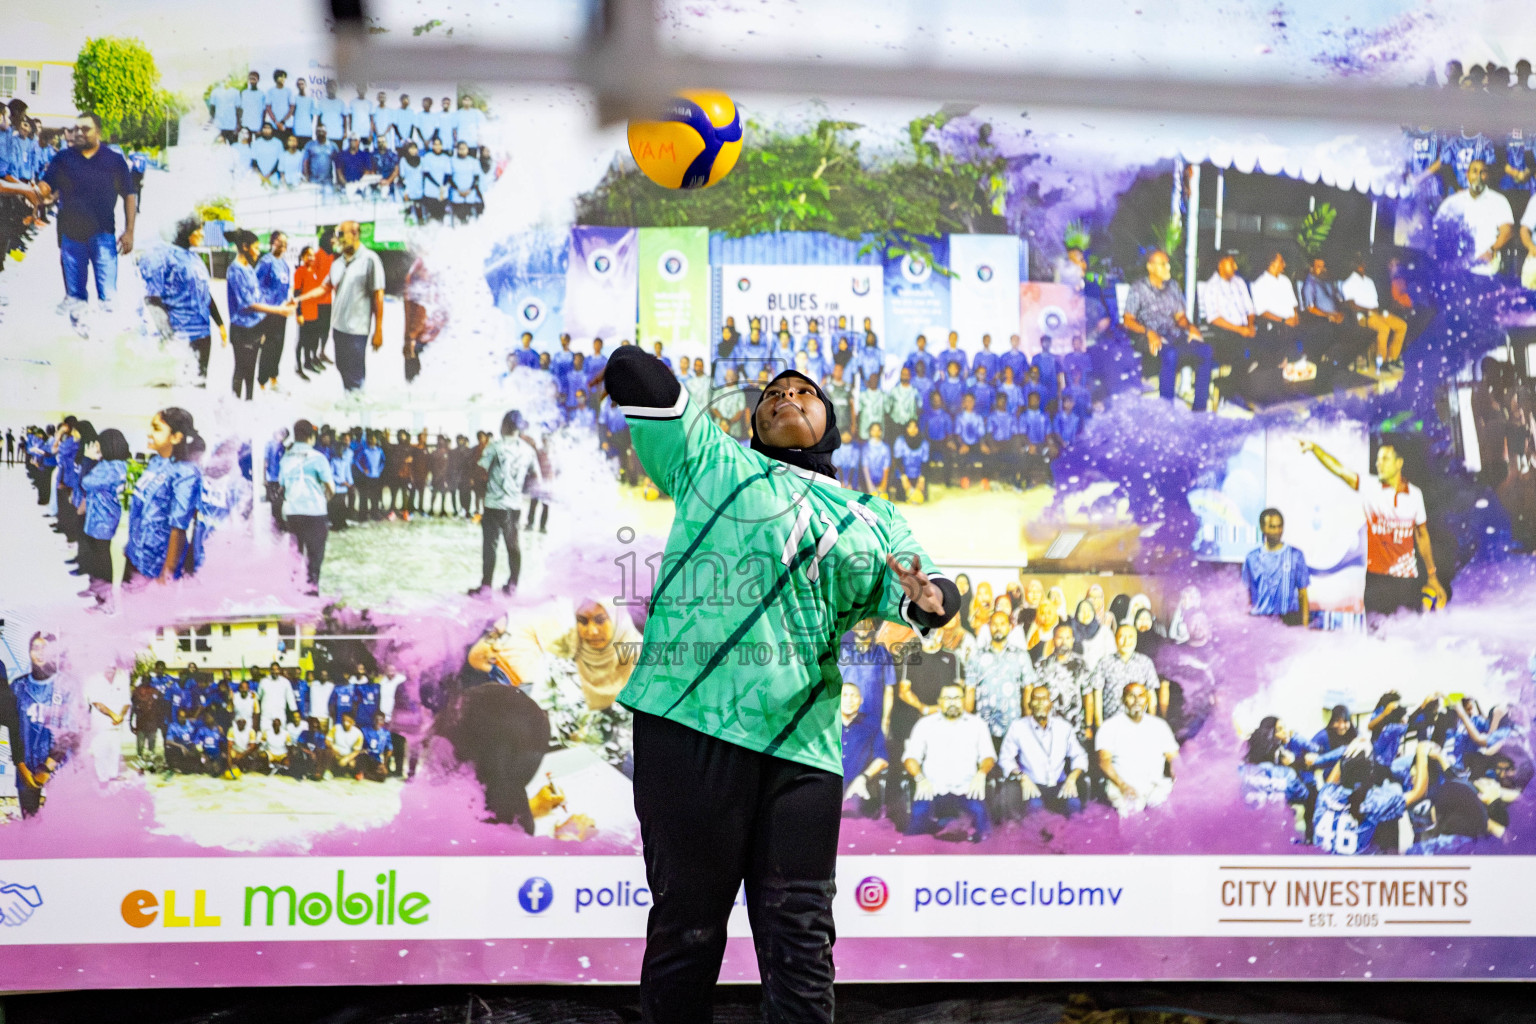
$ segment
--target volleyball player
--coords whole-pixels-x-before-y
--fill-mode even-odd
[[[631,422],[632,442],[649,476],[677,505],[664,563],[673,566],[653,590],[645,643],[666,650],[714,650],[706,659],[641,659],[619,700],[634,712],[634,791],[653,903],[641,976],[642,1019],[671,1024],[707,1023],[726,940],[726,922],[744,880],[768,1020],[832,1021],[834,867],[843,792],[837,656],[839,638],[854,622],[870,616],[905,622],[921,635],[946,622],[960,607],[959,592],[949,580],[922,568],[929,563],[894,505],[838,486],[829,457],[841,441],[835,411],[815,381],[789,370],[769,382],[751,417],[751,448],[740,446],[693,406],[673,373],[638,346],[620,346],[598,376]],[[700,613],[705,596],[680,593],[691,558],[727,556],[762,579],[753,599]],[[746,644],[773,649],[791,641],[799,657],[748,670],[736,667]]]

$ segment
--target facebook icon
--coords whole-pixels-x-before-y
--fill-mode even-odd
[[[552,887],[545,878],[531,877],[524,882],[518,891],[518,901],[525,912],[538,915],[548,909],[554,899]]]

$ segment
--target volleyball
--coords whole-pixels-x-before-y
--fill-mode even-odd
[[[728,174],[739,158],[743,133],[739,113],[732,99],[723,93],[710,91],[685,91],[674,97],[664,117],[653,121],[630,121],[628,128],[628,142],[632,156],[645,176],[662,187],[672,189],[704,188],[716,184]]]

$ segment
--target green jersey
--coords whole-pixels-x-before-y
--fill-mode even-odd
[[[675,501],[675,516],[663,558],[656,569],[642,652],[619,701],[632,709],[661,716],[732,744],[841,774],[839,638],[858,620],[869,617],[905,622],[924,636],[929,631],[909,615],[908,599],[885,559],[889,553],[908,566],[915,555],[931,578],[938,576],[901,515],[888,501],[844,488],[833,479],[768,458],[725,435],[683,392],[672,409],[625,407],[634,448],[651,479]]]

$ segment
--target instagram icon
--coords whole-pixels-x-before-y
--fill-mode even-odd
[[[860,908],[868,912],[880,911],[886,904],[889,897],[889,890],[883,879],[875,876],[869,876],[860,881],[855,892],[855,899]]]

